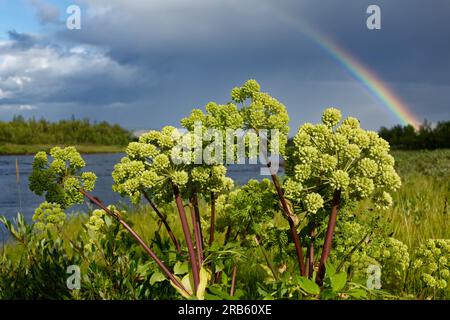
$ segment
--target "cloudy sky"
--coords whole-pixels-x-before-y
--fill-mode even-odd
[[[286,105],[291,115],[291,125],[294,129],[304,122],[317,122],[324,107],[333,106],[341,108],[344,113],[359,117],[365,127],[372,129],[396,124],[401,121],[355,77],[313,39],[304,26],[323,34],[378,76],[412,112],[419,119],[427,119],[433,122],[450,119],[450,4],[447,0],[369,0],[113,0],[0,0],[0,120],[10,120],[14,114],[57,120],[73,115],[118,123],[130,129],[159,128],[167,124],[174,125],[194,107],[203,107],[208,101],[228,102],[230,89],[250,78],[258,79],[264,91],[270,92]],[[71,3],[81,7],[81,30],[68,30],[66,26],[67,8]],[[381,30],[368,30],[366,9],[371,3],[381,7]]]

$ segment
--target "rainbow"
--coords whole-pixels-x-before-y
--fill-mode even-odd
[[[300,30],[317,44],[322,49],[341,65],[373,95],[382,105],[396,116],[400,121],[403,126],[409,124],[418,129],[420,122],[407,105],[372,71],[343,49],[338,46],[330,39],[318,31],[313,29],[303,22],[293,21],[290,17],[285,15],[286,19],[300,26]]]

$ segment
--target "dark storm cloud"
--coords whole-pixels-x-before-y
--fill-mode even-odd
[[[84,0],[79,2],[82,6],[82,30],[59,29],[54,35],[53,45],[58,44],[61,48],[51,49],[50,44],[42,46],[37,55],[47,56],[58,68],[43,68],[22,74],[31,74],[39,80],[27,83],[25,77],[20,85],[10,79],[9,88],[16,86],[17,91],[3,90],[8,103],[37,104],[40,111],[51,105],[52,111],[60,102],[66,114],[90,112],[91,116],[116,121],[133,128],[159,127],[167,123],[174,124],[193,107],[200,107],[211,100],[228,101],[230,89],[249,78],[255,78],[262,83],[263,89],[271,92],[287,105],[295,128],[303,121],[317,121],[321,110],[330,105],[340,106],[345,113],[361,117],[366,126],[376,129],[381,125],[390,125],[399,121],[377,101],[309,37],[304,34],[296,21],[307,21],[309,25],[325,34],[373,70],[410,105],[418,117],[435,121],[449,116],[450,96],[450,50],[448,17],[450,13],[450,2],[443,0],[436,0],[431,3],[417,0],[407,1],[323,0],[319,1],[203,0],[184,1],[180,0],[128,1],[122,0]],[[369,4],[379,4],[382,15],[382,31],[369,31],[366,27],[366,9]],[[16,44],[27,42],[10,36],[10,42]],[[25,47],[16,55],[23,56],[30,50]],[[0,68],[0,76],[6,71]]]

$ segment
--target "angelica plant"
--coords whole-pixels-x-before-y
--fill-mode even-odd
[[[293,150],[287,160],[287,173],[289,177],[284,184],[285,191],[296,208],[313,219],[321,211],[329,211],[326,234],[323,244],[316,281],[321,284],[325,270],[325,265],[331,250],[334,229],[339,208],[344,201],[372,199],[376,207],[382,209],[390,207],[392,203],[391,192],[397,190],[402,183],[394,168],[394,159],[389,153],[389,144],[375,132],[363,130],[357,118],[349,117],[341,121],[342,115],[338,109],[330,108],[323,113],[322,123],[315,125],[307,123],[300,127],[293,140],[294,144]],[[315,226],[313,225],[310,230],[313,236]],[[311,256],[310,263],[314,260]]]
[[[197,224],[199,224],[200,218],[198,206],[198,194],[203,195],[209,201],[211,210],[210,219],[209,246],[214,240],[215,229],[216,201],[217,196],[222,192],[231,190],[233,183],[231,179],[226,177],[226,168],[223,164],[225,159],[228,161],[235,160],[236,149],[234,143],[229,144],[227,140],[227,136],[231,131],[240,129],[243,124],[243,119],[236,105],[232,103],[221,105],[214,102],[210,102],[205,107],[205,112],[199,109],[194,109],[189,116],[181,120],[181,125],[188,130],[188,137],[192,140],[195,156],[193,163],[189,168],[191,179],[189,184],[190,188],[191,200],[195,213]],[[196,228],[201,230],[201,226]]]
[[[239,236],[243,239],[250,235],[251,236],[257,235],[261,237],[267,225],[272,225],[275,213],[278,212],[279,207],[276,192],[269,179],[265,179],[259,181],[252,179],[243,186],[230,192],[227,196],[221,196],[219,210],[221,216],[219,225],[219,229],[223,231],[229,228],[228,235],[228,239],[233,239]]]
[[[48,155],[44,152],[39,152],[34,156],[33,169],[29,179],[29,183],[30,190],[40,196],[44,195],[48,202],[59,204],[63,209],[83,202],[83,195],[78,191],[81,189],[88,191],[92,191],[94,187],[96,179],[96,175],[91,172],[81,172],[81,170],[86,164],[74,147],[68,147],[63,149],[59,147],[55,147],[50,150],[50,155],[53,160],[49,163]]]
[[[196,292],[200,281],[201,255],[201,248],[198,227],[194,227],[197,241],[197,253],[194,247],[184,207],[182,194],[185,190],[189,181],[189,175],[186,164],[192,160],[193,151],[181,152],[192,147],[192,140],[190,136],[184,135],[176,128],[168,126],[159,131],[153,130],[141,135],[138,142],[131,143],[126,150],[127,154],[114,168],[113,177],[114,181],[113,190],[129,197],[133,203],[138,203],[143,195],[148,198],[150,194],[160,201],[171,202],[174,196],[190,258],[194,283],[194,290]],[[174,148],[180,145],[184,146],[183,150]],[[198,225],[194,220],[194,226]]]
[[[264,244],[268,244],[272,238],[267,236],[273,234],[274,226],[273,222],[275,215],[279,210],[278,198],[275,189],[270,181],[266,179],[259,181],[251,179],[245,185],[230,192],[226,195],[221,195],[218,200],[220,217],[218,221],[218,230],[222,231],[226,231],[224,240],[225,244],[235,240],[239,237],[239,245],[245,247],[252,247],[259,248],[265,258],[268,267],[276,278],[277,273],[264,248]]]
[[[35,211],[33,217],[33,221],[35,221],[35,226],[38,230],[42,230],[58,228],[60,226],[65,222],[66,216],[65,212],[64,212],[59,204],[53,203],[43,202]]]
[[[185,286],[181,283],[155,254],[141,238],[118,213],[107,208],[101,201],[88,193],[94,189],[96,177],[94,173],[82,171],[86,163],[74,147],[61,148],[57,147],[50,150],[51,161],[49,161],[48,155],[44,152],[40,152],[36,154],[33,162],[33,171],[30,176],[30,189],[38,195],[45,195],[46,200],[53,203],[51,205],[45,204],[36,213],[36,218],[43,219],[47,224],[55,221],[55,212],[59,222],[60,218],[60,208],[67,208],[75,204],[83,202],[84,196],[107,214],[119,222],[136,240],[157,264],[178,289],[187,294],[189,293]]]
[[[296,229],[298,222],[296,216],[288,202],[287,202],[278,177],[268,156],[268,151],[275,155],[285,155],[285,148],[289,131],[289,116],[285,106],[280,102],[268,94],[260,91],[260,85],[254,80],[248,80],[243,86],[234,88],[231,93],[233,101],[243,104],[241,111],[245,128],[261,132],[261,130],[272,130],[264,136],[260,136],[259,139],[263,139],[267,141],[267,147],[260,143],[262,147],[259,151],[264,155],[266,163],[282,207],[284,215],[289,224],[292,238],[296,249],[297,259],[301,275],[305,275],[305,266],[301,243]]]
[[[442,292],[449,288],[450,278],[450,240],[446,239],[428,239],[425,243],[421,244],[416,253],[415,259],[412,265],[412,272],[418,274],[422,282],[425,286],[425,288]]]
[[[348,205],[340,209],[340,218],[337,223],[335,231],[335,235],[333,243],[334,247],[332,252],[329,257],[331,261],[335,262],[339,270],[346,270],[350,279],[354,282],[360,282],[365,283],[367,279],[369,267],[378,266],[381,272],[380,283],[383,290],[389,289],[390,292],[401,292],[404,288],[404,284],[406,280],[410,263],[410,257],[408,247],[400,241],[391,237],[390,228],[378,219],[381,217],[376,213],[362,212],[360,216],[354,216],[355,209]]]

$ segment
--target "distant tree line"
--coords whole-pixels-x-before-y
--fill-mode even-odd
[[[425,121],[417,131],[412,125],[403,126],[399,125],[389,128],[382,127],[379,131],[380,136],[389,142],[393,148],[398,149],[414,150],[421,149],[431,149],[450,148],[450,121],[446,121],[440,122],[434,127],[429,123]]]
[[[0,144],[8,143],[15,144],[50,144],[107,145],[127,145],[133,138],[132,133],[116,124],[113,125],[106,122],[92,123],[87,119],[79,120],[73,117],[69,120],[63,120],[53,123],[43,119],[37,120],[33,118],[26,120],[20,115],[14,117],[12,121],[8,122],[4,122],[0,121]]]

